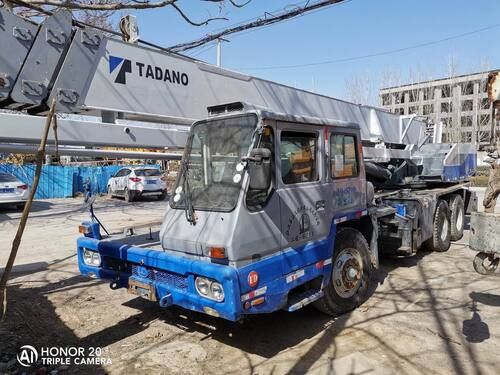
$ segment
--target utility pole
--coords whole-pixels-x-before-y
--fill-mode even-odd
[[[221,67],[221,42],[229,42],[229,40],[221,38],[218,38],[217,41],[217,48],[216,65],[217,67]]]

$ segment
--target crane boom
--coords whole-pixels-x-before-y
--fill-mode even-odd
[[[32,114],[40,114],[46,111],[48,103],[55,99],[57,103],[56,110],[61,113],[100,115],[104,112],[116,112],[127,118],[155,118],[156,122],[184,125],[207,116],[207,107],[229,102],[245,102],[277,112],[300,116],[306,116],[359,123],[364,142],[383,142],[396,145],[400,153],[408,144],[417,145],[425,138],[425,123],[396,115],[380,109],[352,103],[232,71],[179,55],[124,42],[93,29],[72,26],[71,12],[61,10],[48,17],[39,25],[34,25],[4,10],[0,9],[0,47],[4,58],[0,59],[0,75],[4,82],[0,91],[0,107],[14,109],[26,109]]]

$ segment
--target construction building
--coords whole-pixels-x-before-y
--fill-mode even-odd
[[[407,115],[416,114],[427,116],[435,123],[443,122],[443,141],[452,142],[471,142],[479,149],[494,142],[500,138],[500,126],[494,115],[493,108],[488,99],[488,77],[490,72],[484,72],[426,81],[393,87],[384,88],[380,90],[380,99],[382,107],[394,113]]]

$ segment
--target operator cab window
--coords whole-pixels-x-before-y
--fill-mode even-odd
[[[330,139],[331,176],[335,179],[353,177],[358,176],[359,170],[357,148],[356,139],[353,135],[333,134]]]
[[[317,133],[294,132],[290,131],[282,131],[281,136],[280,154],[281,162],[281,169],[282,179],[285,184],[291,184],[315,181],[319,180],[318,168],[316,159],[318,138]]]

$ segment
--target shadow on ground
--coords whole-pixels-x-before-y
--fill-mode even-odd
[[[26,344],[38,346],[61,346],[106,347],[144,331],[156,320],[178,328],[185,334],[194,333],[202,335],[201,342],[210,339],[239,350],[247,355],[254,354],[269,359],[286,350],[310,342],[310,346],[292,362],[289,373],[304,373],[310,371],[317,361],[328,352],[329,358],[336,358],[339,348],[337,344],[338,336],[347,330],[366,335],[394,359],[394,366],[399,369],[410,367],[424,373],[434,371],[404,351],[382,335],[378,335],[366,328],[367,324],[388,317],[411,313],[416,317],[432,317],[432,327],[436,327],[432,334],[442,340],[442,349],[456,374],[481,373],[473,344],[487,340],[490,336],[487,323],[483,322],[477,308],[477,303],[500,306],[500,297],[484,293],[470,293],[471,303],[459,301],[442,301],[436,296],[452,289],[464,288],[466,283],[443,284],[440,278],[451,278],[463,271],[452,269],[434,273],[422,264],[429,253],[421,252],[410,258],[387,257],[382,259],[381,268],[376,276],[376,283],[384,285],[383,291],[375,291],[371,299],[361,307],[361,311],[367,311],[366,318],[354,319],[352,312],[335,318],[321,314],[310,306],[291,314],[281,311],[271,314],[250,317],[242,323],[234,323],[179,308],[162,309],[156,304],[137,297],[123,304],[137,311],[115,324],[80,338],[58,317],[55,307],[48,299],[48,295],[78,289],[92,288],[98,283],[73,274],[62,282],[48,283],[40,287],[24,288],[14,280],[23,273],[16,274],[8,291],[10,300],[7,321],[0,329],[0,353],[6,353],[1,360],[11,360],[20,346]],[[394,282],[391,273],[395,268],[411,268],[418,277],[414,280],[408,279],[402,284]],[[101,366],[68,368],[69,373],[103,373]],[[471,311],[471,318],[460,322],[451,312],[458,309]],[[406,309],[396,308],[389,310],[385,307],[388,301],[394,301],[394,306],[406,304]],[[159,342],[143,348],[143,353],[152,350],[163,343]],[[472,367],[471,371],[466,370],[463,364],[464,358]],[[102,313],[106,313],[103,306]]]

